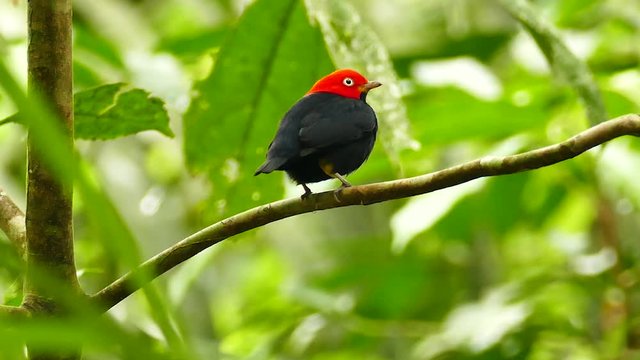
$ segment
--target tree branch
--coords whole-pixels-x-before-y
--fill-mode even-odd
[[[309,212],[353,205],[365,205],[427,193],[453,186],[483,177],[510,174],[545,167],[574,157],[596,146],[615,138],[625,135],[640,136],[640,115],[628,114],[602,123],[586,130],[564,142],[516,155],[500,157],[486,157],[432,173],[415,177],[346,188],[338,192],[331,191],[315,194],[306,199],[294,198],[274,202],[245,211],[218,222],[188,237],[143,263],[140,267],[118,279],[91,297],[107,310],[140,288],[140,275],[144,274],[149,279],[160,275],[209,247],[230,237],[281,219]]]
[[[18,206],[12,201],[2,188],[0,188],[0,228],[7,236],[16,248],[20,256],[24,256],[26,244],[26,239],[25,216]]]

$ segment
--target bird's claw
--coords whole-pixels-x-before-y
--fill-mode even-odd
[[[341,188],[349,187],[353,186],[345,179],[346,178],[338,173],[334,173],[336,174],[333,174],[333,177],[337,179],[342,183]]]
[[[352,187],[352,185],[348,183],[347,184],[343,184],[338,188],[333,191],[333,196],[336,201],[340,203],[341,202],[342,202],[340,198],[339,197],[344,189]]]
[[[305,185],[307,184],[301,184],[303,187],[305,191],[305,193],[301,195],[301,199],[304,200],[308,198],[309,196],[313,194],[313,192]]]
[[[338,195],[340,194],[343,188],[344,187],[341,187],[333,191],[333,196],[336,202],[340,203],[341,201]]]

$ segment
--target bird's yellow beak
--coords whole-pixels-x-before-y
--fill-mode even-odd
[[[358,87],[359,91],[362,92],[366,93],[370,90],[378,87],[382,85],[380,82],[375,81],[371,81],[367,83]]]

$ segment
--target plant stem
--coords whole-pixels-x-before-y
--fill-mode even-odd
[[[20,256],[24,256],[26,243],[25,215],[9,196],[5,192],[1,187],[0,189],[0,229],[4,232],[11,242],[14,245]]]

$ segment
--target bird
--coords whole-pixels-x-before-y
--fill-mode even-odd
[[[378,128],[376,113],[365,100],[369,91],[382,85],[376,81],[369,81],[354,69],[339,69],[325,76],[316,82],[307,93],[290,108],[281,120],[276,133],[268,148],[265,162],[255,171],[254,177],[262,173],[268,174],[276,170],[285,171],[291,179],[304,188],[303,200],[312,193],[307,184],[335,178],[341,182],[340,190],[351,185],[345,177],[360,167],[368,158],[374,146]]]

